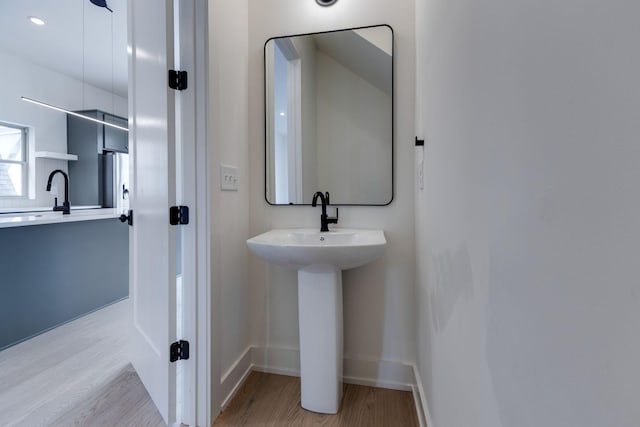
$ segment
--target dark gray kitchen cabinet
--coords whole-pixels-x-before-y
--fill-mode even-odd
[[[113,183],[105,183],[105,153],[114,152],[128,153],[128,132],[67,114],[67,143],[68,153],[78,155],[78,161],[69,162],[69,197],[71,206],[78,206],[95,205],[99,206],[108,205],[105,201],[105,197],[108,192],[104,189]],[[127,127],[127,119],[97,110],[85,110],[78,113],[100,120]]]
[[[127,297],[128,293],[129,257],[129,227],[124,227],[116,218],[108,219],[71,222],[16,227],[0,228],[0,264],[2,297],[0,297],[0,350],[28,338]],[[70,347],[69,352],[73,353],[74,349]]]
[[[115,152],[128,153],[128,132],[115,128],[107,126],[104,126],[104,150]],[[103,119],[105,122],[114,124],[125,128],[129,125],[127,119],[112,115],[107,113],[103,113]]]

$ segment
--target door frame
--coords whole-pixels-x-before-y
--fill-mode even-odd
[[[183,142],[180,156],[182,183],[177,202],[190,207],[192,226],[186,226],[182,229],[183,279],[183,304],[182,317],[184,338],[191,343],[191,353],[196,357],[184,364],[181,388],[183,396],[181,422],[191,426],[208,426],[212,424],[212,398],[216,391],[215,384],[211,381],[212,363],[214,357],[212,345],[211,280],[210,258],[211,252],[210,214],[211,208],[209,193],[210,189],[210,173],[207,137],[208,25],[207,0],[174,1],[180,20],[176,61],[176,69],[188,71],[188,88],[177,93],[176,102],[179,132],[178,137]]]
[[[180,46],[180,68],[188,70],[191,89],[178,96],[181,102],[187,102],[189,107],[183,104],[180,120],[181,124],[189,120],[190,138],[196,143],[189,147],[188,160],[193,168],[182,168],[183,176],[190,175],[190,180],[185,180],[184,194],[189,194],[190,200],[185,200],[191,208],[194,225],[189,232],[183,234],[183,258],[192,260],[183,264],[188,265],[195,283],[195,289],[183,286],[183,301],[190,301],[183,309],[183,322],[185,333],[195,344],[195,363],[186,366],[183,388],[184,403],[183,423],[196,426],[209,426],[213,423],[212,414],[213,397],[217,391],[211,379],[212,361],[217,359],[212,342],[212,322],[211,263],[210,184],[211,180],[207,137],[208,99],[208,9],[207,0],[175,1],[179,6],[180,15],[188,20],[191,25],[187,25],[181,20],[179,40]]]

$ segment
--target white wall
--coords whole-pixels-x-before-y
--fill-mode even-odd
[[[4,82],[0,102],[0,121],[13,123],[31,127],[35,135],[35,146],[33,151],[42,151],[67,152],[66,127],[66,114],[31,104],[21,100],[21,96],[32,98],[72,110],[91,109],[98,109],[127,117],[127,100],[121,97],[86,84],[83,91],[83,82],[27,61],[6,51],[0,51],[0,81]],[[0,208],[44,206],[53,205],[53,196],[45,191],[48,174],[57,167],[67,171],[67,162],[58,160],[35,159],[36,171],[35,177],[36,199],[0,199]],[[62,195],[62,187],[58,191]]]
[[[387,23],[394,28],[396,37],[395,182],[395,200],[388,207],[341,207],[339,227],[380,228],[385,231],[388,243],[385,257],[365,267],[348,271],[344,275],[344,356],[357,362],[372,361],[373,370],[360,374],[374,380],[385,376],[380,360],[413,362],[415,357],[414,266],[414,246],[412,170],[414,115],[414,1],[361,0],[340,1],[330,8],[319,7],[314,1],[282,0],[269,1],[251,0],[249,4],[249,78],[250,234],[254,235],[278,227],[319,227],[319,208],[304,207],[268,206],[264,199],[264,155],[263,44],[270,37]],[[298,345],[298,329],[296,273],[266,263],[250,255],[251,342],[256,346],[255,362],[268,368],[295,371]],[[346,374],[354,364],[345,367]]]
[[[431,427],[611,426],[632,427],[640,422],[638,398],[640,347],[640,291],[638,287],[640,184],[640,109],[639,2],[624,1],[569,0],[561,2],[516,1],[429,0],[417,2],[418,40],[419,131],[425,135],[425,190],[415,192],[419,282],[418,306],[419,368],[433,422]]]
[[[232,2],[215,0],[208,3],[209,55],[208,137],[210,149],[212,257],[211,261],[213,308],[213,372],[214,392],[220,393],[214,397],[214,419],[222,401],[228,397],[247,365],[238,360],[245,352],[249,344],[249,322],[251,317],[248,311],[249,294],[247,264],[248,255],[245,241],[248,237],[249,215],[247,122],[247,1],[237,0]],[[220,191],[220,163],[239,167],[239,188],[237,192]]]

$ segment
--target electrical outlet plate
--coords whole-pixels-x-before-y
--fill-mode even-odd
[[[238,169],[237,167],[221,164],[220,165],[220,187],[222,191],[238,191]]]

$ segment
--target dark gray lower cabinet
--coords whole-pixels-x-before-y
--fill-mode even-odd
[[[128,227],[115,218],[110,219],[8,228],[0,228],[0,350],[4,348],[124,298],[128,297],[129,259]]]

